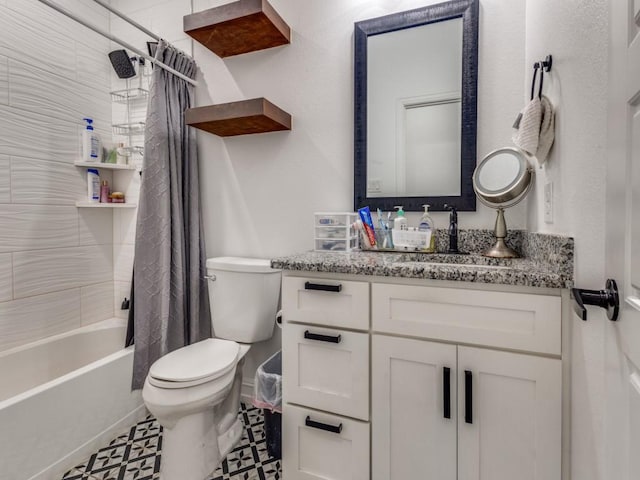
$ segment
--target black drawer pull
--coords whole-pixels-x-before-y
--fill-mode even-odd
[[[315,290],[331,292],[337,292],[335,293],[341,292],[342,288],[342,284],[335,285],[331,285],[312,283],[307,281],[305,284],[305,290]]]
[[[327,424],[311,420],[308,415],[305,420],[305,424],[306,426],[338,434],[340,434],[342,429],[342,422],[337,426]]]
[[[304,338],[306,339],[327,342],[332,343],[336,343],[336,344],[341,342],[341,335],[334,336],[311,333],[307,329],[304,333]]]
[[[465,375],[465,422],[469,424],[473,424],[473,404],[472,381],[472,372],[466,369],[464,373]]]
[[[449,419],[451,418],[451,398],[450,375],[450,367],[443,367],[443,414],[444,418]]]

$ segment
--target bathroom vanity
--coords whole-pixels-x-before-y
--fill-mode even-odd
[[[386,254],[361,252],[348,254],[311,253],[272,260],[272,266],[284,269],[282,284],[283,336],[283,474],[287,480],[333,479],[380,480],[422,478],[444,480],[483,478],[553,480],[567,478],[563,472],[563,420],[568,418],[566,395],[562,390],[568,379],[567,346],[563,344],[563,326],[569,320],[568,293],[572,278],[573,242],[569,238],[526,234],[525,249],[543,249],[525,259],[504,261],[473,255]]]

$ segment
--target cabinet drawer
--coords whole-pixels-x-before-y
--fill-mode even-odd
[[[293,324],[286,324],[283,328],[283,401],[295,403],[352,417],[369,420],[369,338],[367,334]]]
[[[283,408],[283,478],[290,480],[369,480],[369,424],[367,423],[289,405],[285,404]]]
[[[292,321],[365,330],[369,329],[369,283],[363,282],[294,277],[284,277],[282,293],[283,317],[285,321]]]
[[[466,343],[559,355],[561,351],[561,298],[553,296],[429,287],[381,284],[372,284],[372,323],[375,331],[410,335]]]

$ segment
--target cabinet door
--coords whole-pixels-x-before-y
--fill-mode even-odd
[[[373,480],[407,480],[411,479],[456,480],[456,346],[431,342],[374,335],[372,341],[372,476]]]
[[[458,390],[459,394],[458,427],[458,480],[561,480],[561,360],[465,347],[458,347]]]
[[[283,400],[364,420],[369,420],[369,338],[368,334],[287,323],[283,327]]]
[[[290,480],[369,480],[369,427],[368,423],[285,404],[283,408],[283,478]]]

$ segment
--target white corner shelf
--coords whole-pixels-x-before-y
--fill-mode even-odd
[[[116,209],[129,208],[136,208],[138,204],[130,203],[100,203],[85,201],[76,201],[76,207],[81,208],[112,208]]]
[[[126,164],[128,165],[110,163],[98,162],[86,162],[78,161],[73,164],[78,167],[83,167],[103,169],[120,170],[136,170],[136,165]]]

